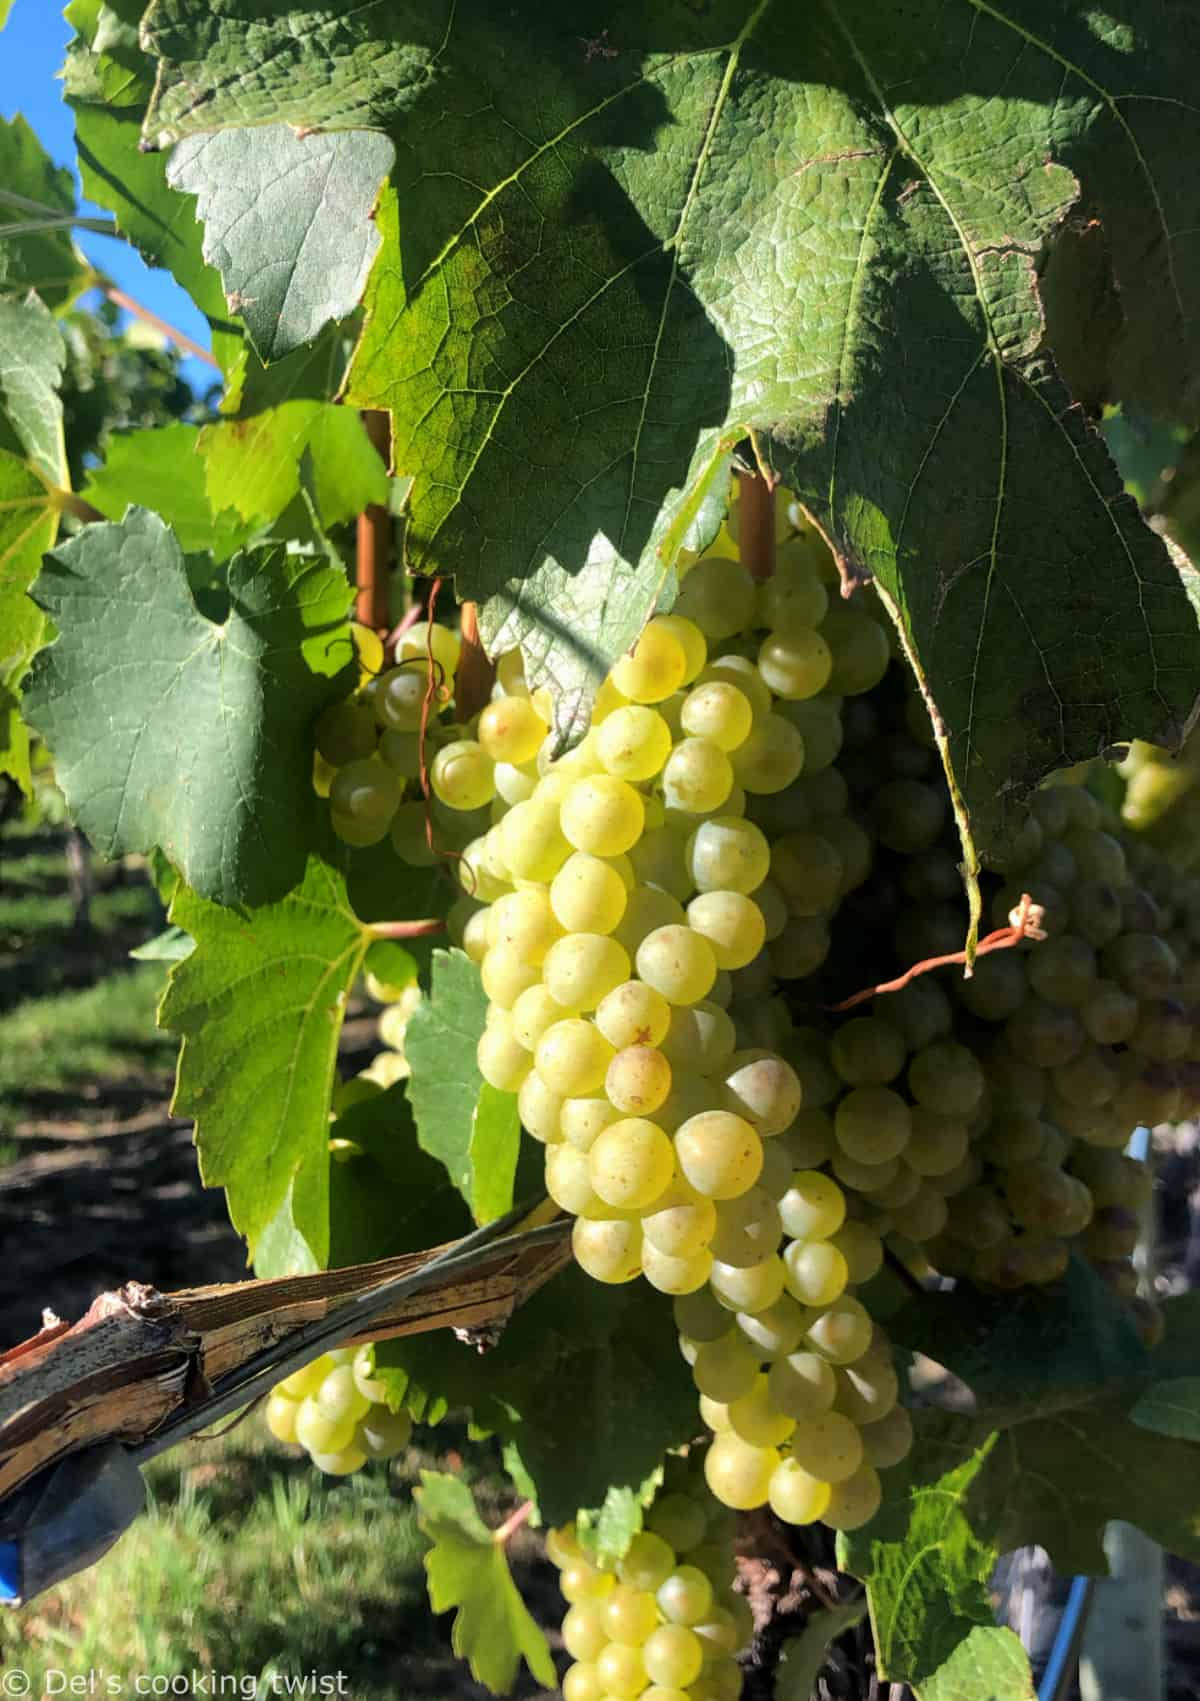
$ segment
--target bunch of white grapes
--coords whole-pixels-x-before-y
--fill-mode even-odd
[[[694,1459],[668,1458],[664,1486],[646,1515],[644,1531],[634,1536],[623,1558],[613,1566],[601,1566],[587,1556],[573,1524],[548,1532],[547,1552],[560,1571],[560,1588],[569,1605],[562,1624],[563,1642],[573,1661],[561,1683],[565,1701],[737,1701],[743,1677],[734,1655],[748,1641],[754,1627],[748,1604],[734,1589],[730,1515],[709,1497]]]
[[[383,1383],[373,1374],[373,1346],[365,1343],[357,1348],[335,1348],[280,1382],[269,1397],[266,1408],[266,1426],[279,1441],[303,1447],[317,1467],[329,1475],[346,1476],[360,1469],[370,1460],[387,1460],[403,1451],[409,1443],[413,1426],[407,1413],[389,1408]]]

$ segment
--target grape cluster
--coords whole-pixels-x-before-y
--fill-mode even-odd
[[[315,1464],[328,1475],[349,1476],[371,1460],[387,1460],[407,1448],[413,1426],[407,1413],[388,1408],[382,1382],[373,1375],[373,1347],[365,1344],[359,1347],[335,1349],[282,1380],[268,1397],[265,1420],[271,1433],[281,1442],[303,1446]]]
[[[746,1600],[732,1589],[731,1515],[711,1500],[693,1454],[686,1458],[671,1455],[665,1463],[664,1485],[622,1559],[611,1569],[589,1559],[572,1524],[549,1532],[546,1550],[560,1572],[560,1587],[569,1605],[562,1626],[563,1642],[573,1661],[561,1683],[565,1701],[737,1701],[743,1677],[734,1655],[748,1640],[754,1626]]]

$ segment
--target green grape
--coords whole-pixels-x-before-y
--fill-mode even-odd
[[[771,1477],[780,1460],[776,1448],[752,1446],[731,1431],[716,1435],[707,1450],[704,1462],[705,1477],[710,1489],[718,1501],[737,1510],[749,1510],[767,1503]]]
[[[656,1597],[659,1608],[668,1622],[689,1627],[704,1621],[713,1606],[713,1589],[709,1579],[695,1564],[685,1564],[674,1569],[658,1588]]]
[[[786,926],[789,918],[786,902],[778,887],[768,880],[763,882],[755,892],[753,901],[759,912],[763,925],[765,941],[769,942],[777,938]]]
[[[774,1362],[767,1373],[769,1402],[773,1408],[803,1423],[829,1410],[836,1396],[837,1388],[835,1373],[830,1364],[813,1352],[796,1351]]]
[[[801,1109],[791,1126],[772,1146],[787,1150],[793,1169],[811,1169],[827,1160],[834,1150],[834,1131],[833,1120],[825,1110],[805,1104]],[[804,1074],[804,1091],[806,1100],[813,1098],[813,1079],[806,1068]]]
[[[588,1156],[566,1142],[557,1142],[546,1147],[544,1158],[544,1177],[547,1194],[560,1208],[576,1216],[591,1218],[606,1217],[613,1214],[592,1186]]]
[[[710,1674],[717,1668],[718,1662],[728,1658],[738,1647],[738,1631],[732,1613],[719,1602],[715,1602],[706,1619],[692,1627],[705,1646],[706,1669]],[[690,1688],[690,1694],[693,1699],[699,1694],[705,1701],[709,1701],[702,1688],[704,1677]],[[741,1692],[739,1674],[739,1686],[730,1701],[736,1701]],[[713,1701],[718,1701],[718,1691],[709,1691]]]
[[[881,1503],[882,1491],[878,1474],[870,1464],[864,1462],[849,1478],[833,1484],[829,1501],[823,1514],[823,1521],[835,1530],[847,1531],[859,1528],[873,1518]]]
[[[739,563],[716,556],[708,556],[695,563],[684,579],[674,606],[674,613],[691,621],[701,630],[709,644],[733,637],[752,625],[756,601],[756,585],[749,573]]]
[[[805,1170],[794,1173],[789,1188],[779,1202],[779,1215],[783,1230],[794,1241],[824,1240],[837,1232],[844,1222],[846,1206],[844,1194],[833,1179],[817,1171]]]
[[[978,959],[971,980],[956,980],[954,989],[960,1003],[974,1015],[991,1022],[1002,1021],[1019,1009],[1028,997],[1028,984],[1024,961],[1015,951],[1001,951]],[[1047,947],[1058,941],[1046,941]]]
[[[420,728],[425,703],[429,690],[429,671],[426,661],[419,659],[388,671],[378,678],[370,695],[370,704],[375,717],[383,728],[403,732],[417,732]],[[430,717],[435,717],[444,699],[436,690],[430,704]]]
[[[746,1341],[733,1329],[715,1341],[704,1342],[700,1345],[691,1368],[694,1381],[699,1392],[726,1404],[748,1392],[759,1372],[758,1360]]]
[[[338,1454],[349,1448],[353,1440],[357,1418],[350,1410],[334,1415],[325,1410],[316,1396],[310,1394],[301,1401],[296,1412],[294,1424],[294,1439],[310,1453]]]
[[[668,807],[696,814],[709,814],[724,805],[733,788],[734,772],[729,758],[716,743],[699,737],[687,737],[676,744],[663,769],[661,782],[664,799]]]
[[[310,1458],[313,1464],[325,1474],[341,1477],[352,1474],[361,1468],[366,1462],[366,1456],[358,1447],[351,1446],[338,1451],[328,1451],[310,1450]]]
[[[379,828],[382,836],[401,802],[401,783],[395,773],[375,756],[364,760],[352,761],[337,771],[330,786],[330,805],[335,815],[366,829]]]
[[[573,1659],[594,1664],[609,1645],[604,1613],[605,1602],[588,1600],[571,1605],[563,1620],[561,1630],[563,1644]]]
[[[391,823],[390,836],[393,849],[403,862],[416,867],[431,867],[436,865],[439,859],[436,851],[430,847],[429,819],[423,800],[400,803]]]
[[[547,989],[564,1010],[592,1011],[605,996],[628,978],[631,966],[628,954],[618,941],[604,933],[570,933],[550,946],[542,966],[542,979]]]
[[[775,1305],[783,1293],[786,1272],[782,1259],[773,1254],[756,1264],[745,1266],[730,1265],[713,1261],[708,1283],[715,1296],[728,1310],[753,1314]]]
[[[1070,1006],[1081,1006],[1087,1002],[1097,982],[1097,959],[1095,950],[1086,940],[1068,933],[1046,941],[1038,946],[1028,958],[1028,980],[1034,992],[1049,1003]]]
[[[945,823],[946,804],[943,792],[919,780],[901,778],[890,781],[879,789],[872,800],[871,817],[876,836],[889,849],[908,856],[930,849],[938,839]]]
[[[869,1164],[853,1158],[839,1148],[834,1154],[830,1165],[837,1180],[845,1186],[866,1194],[874,1196],[893,1181],[900,1172],[899,1162],[894,1157],[881,1163]]]
[[[679,1624],[664,1624],[655,1629],[644,1644],[643,1657],[646,1672],[652,1683],[668,1689],[685,1690],[700,1674],[703,1663],[702,1641],[688,1628]]]
[[[551,882],[548,895],[549,908],[560,927],[568,934],[611,934],[623,917],[627,901],[627,889],[619,871],[612,863],[583,852],[576,852],[568,857]]]
[[[872,1205],[890,1214],[897,1208],[908,1204],[920,1192],[921,1178],[901,1160],[897,1160],[895,1173],[885,1182],[863,1189]]]
[[[577,849],[602,857],[611,857],[628,851],[635,845],[643,830],[645,815],[643,801],[639,793],[626,782],[607,774],[595,774],[576,780],[563,798],[559,813],[561,831],[567,841]]]
[[[713,1255],[724,1264],[744,1268],[762,1261],[778,1248],[781,1230],[780,1213],[775,1201],[757,1185],[714,1208],[715,1228],[710,1238]]]
[[[775,1052],[760,1050],[735,1052],[726,1065],[724,1082],[727,1104],[765,1139],[779,1134],[789,1127],[800,1109],[802,1090],[800,1080],[789,1063]]]
[[[911,1417],[906,1408],[897,1404],[882,1417],[862,1426],[861,1433],[865,1462],[877,1470],[891,1467],[901,1462],[911,1450],[913,1442],[913,1427]]]
[[[480,966],[482,988],[492,1003],[510,1011],[523,991],[540,983],[540,971],[511,946],[502,945],[490,947],[486,952]]]
[[[788,540],[777,552],[773,575],[758,586],[758,625],[781,632],[819,626],[829,607],[829,598],[826,589],[807,556],[796,549],[797,540]]]
[[[829,1305],[844,1292],[849,1278],[848,1265],[842,1253],[827,1241],[791,1241],[784,1252],[783,1263],[788,1292],[802,1305],[818,1307]]]
[[[670,1090],[672,1077],[671,1066],[662,1052],[649,1046],[629,1046],[616,1053],[608,1067],[605,1082],[605,1092],[611,1103],[625,1114],[637,1117],[650,1115],[663,1104]]]
[[[1119,887],[1128,883],[1129,873],[1124,849],[1118,840],[1098,829],[1074,826],[1063,835],[1062,842],[1073,858],[1078,875],[1083,879]]]
[[[753,823],[737,817],[725,816],[704,821],[686,841],[685,863],[695,888],[700,891],[730,890],[750,894],[762,883],[770,869],[771,851],[763,834]]]
[[[812,1346],[834,1365],[845,1365],[860,1357],[870,1344],[874,1327],[868,1314],[859,1301],[844,1295],[823,1311],[806,1332],[806,1337]]]
[[[1075,1058],[1051,1072],[1054,1098],[1078,1107],[1096,1109],[1108,1104],[1115,1096],[1121,1085],[1120,1071],[1106,1051],[1096,1047],[1088,1047]],[[1135,1032],[1132,1043],[1133,1049],[1145,1055],[1146,1051]],[[1183,1017],[1184,1033],[1180,1050],[1184,1049],[1190,1033],[1190,1026]]]
[[[682,926],[685,922],[685,913],[681,903],[666,891],[649,886],[638,886],[628,897],[626,910],[619,925],[614,931],[614,937],[634,957],[643,940],[651,933],[664,926]]]
[[[522,1125],[533,1137],[546,1144],[554,1144],[563,1138],[561,1124],[563,1107],[567,1101],[547,1087],[538,1074],[534,1071],[526,1075],[518,1088],[517,1101],[518,1116]]]
[[[1048,1069],[1069,1061],[1081,1051],[1085,1043],[1083,1028],[1074,1012],[1062,1007],[1049,1004],[1039,999],[1032,998],[1008,1019],[1005,1029],[1009,1045],[1018,1057],[1040,1068]]]
[[[664,1206],[655,1200],[656,1208],[641,1219],[646,1244],[660,1253],[675,1258],[687,1258],[708,1250],[716,1224],[716,1209],[712,1202],[697,1195],[689,1200]]]
[[[552,1563],[561,1570],[572,1564],[590,1564],[589,1560],[578,1539],[574,1522],[569,1524],[549,1528],[545,1538],[546,1553]],[[514,654],[519,665],[520,661],[519,652],[513,652],[508,656],[502,657],[497,667],[502,678],[505,671],[504,665]]]
[[[707,644],[704,634],[694,622],[676,614],[656,616],[656,625],[664,632],[671,634],[684,652],[685,660],[685,670],[682,683],[685,687],[691,684],[703,670],[707,661]]]
[[[656,1121],[674,1136],[687,1121],[711,1108],[713,1097],[713,1087],[706,1077],[676,1070],[673,1065],[673,1079],[671,1091],[656,1113]]]
[[[335,1364],[328,1373],[313,1397],[320,1408],[330,1419],[337,1420],[347,1416],[355,1423],[368,1412],[371,1402],[358,1388],[354,1375],[352,1363]],[[341,1451],[337,1447],[325,1450]]]
[[[314,726],[314,744],[321,757],[335,768],[370,757],[376,748],[377,736],[374,712],[366,704],[352,699],[328,706],[318,717]]]
[[[849,1284],[858,1285],[871,1280],[883,1266],[883,1245],[879,1234],[867,1224],[857,1221],[848,1221],[829,1238],[831,1243],[842,1254],[847,1264]]]
[[[606,1596],[603,1609],[606,1632],[612,1641],[634,1646],[642,1645],[658,1624],[657,1609],[653,1591],[649,1586],[641,1587],[622,1580]],[[668,1572],[674,1555],[664,1542],[656,1536],[655,1541],[669,1553]]]
[[[792,914],[798,916],[815,916],[834,907],[840,893],[844,870],[841,857],[834,845],[822,835],[810,832],[792,832],[777,840],[771,849],[770,870],[772,878],[781,890]]]
[[[530,798],[537,788],[538,778],[536,767],[528,764],[519,766],[501,761],[495,764],[494,775],[497,797],[506,805],[514,805]]]
[[[386,1405],[387,1388],[385,1382],[374,1375],[374,1346],[369,1344],[363,1344],[355,1350],[351,1362],[354,1379],[359,1391],[372,1405]]]
[[[673,1010],[665,998],[653,988],[638,980],[626,980],[603,998],[597,1008],[595,1018],[596,1026],[608,1041],[619,1050],[632,1046],[662,1047],[669,1061],[673,1061],[665,1044],[674,1015],[687,1016],[703,1006],[694,1007],[691,1011]]]
[[[851,1477],[861,1464],[863,1456],[862,1443],[857,1426],[847,1417],[832,1409],[807,1417],[793,1435],[790,1444],[791,1455],[801,1467],[811,1475],[829,1483],[839,1483]]]
[[[1103,952],[1103,961],[1106,974],[1115,979],[1139,999],[1168,996],[1178,973],[1178,960],[1166,941],[1151,933],[1125,933],[1116,938]]]
[[[452,678],[458,666],[461,644],[459,636],[449,628],[436,623],[418,622],[399,635],[395,648],[395,655],[398,662],[416,658],[427,660],[430,655],[448,678]]]
[[[611,671],[612,685],[629,701],[640,704],[658,703],[672,696],[683,684],[688,666],[688,659],[683,647],[670,627],[653,618],[643,630],[631,652],[618,660]]]
[[[679,1492],[671,1491],[657,1496],[645,1519],[645,1527],[663,1539],[676,1554],[686,1554],[703,1540],[707,1520],[703,1509],[696,1499]]]
[[[286,1444],[296,1442],[296,1419],[299,1409],[299,1403],[276,1390],[268,1398],[265,1414],[265,1419],[269,1432],[278,1440]]]
[[[685,925],[667,925],[656,929],[645,937],[637,947],[636,965],[639,978],[659,992],[673,1005],[693,1004],[705,998],[711,990],[716,977],[717,967],[712,949],[707,940]]]
[[[836,1370],[837,1391],[833,1408],[861,1427],[882,1419],[896,1406],[899,1396],[899,1382],[888,1343],[877,1334],[870,1349],[853,1364]]]
[[[952,1031],[954,1024],[953,1009],[943,988],[930,976],[926,975],[915,979],[899,992],[887,995],[879,1000],[879,1012],[903,1034],[910,1053],[918,1050]]]
[[[768,1489],[769,1504],[776,1515],[785,1522],[794,1526],[806,1525],[822,1518],[830,1501],[831,1485],[809,1473],[793,1457],[785,1456],[773,1472]]]
[[[747,792],[757,797],[781,793],[794,782],[802,771],[804,760],[803,739],[794,725],[784,717],[773,713],[758,717],[747,739],[731,754],[732,768],[738,784]]]
[[[858,1087],[848,1092],[838,1105],[835,1114],[835,1135],[842,1152],[859,1163],[881,1164],[898,1156],[904,1150],[911,1135],[911,1114],[908,1104],[897,1092],[885,1087]],[[909,1072],[910,1086],[915,1066],[926,1053],[918,1053]],[[940,1049],[956,1050],[960,1048],[943,1046]]]
[[[771,631],[759,647],[756,666],[773,694],[786,700],[804,700],[815,696],[827,685],[833,666],[833,658],[825,638],[814,628],[792,622],[786,632]]]
[[[843,1080],[852,1086],[883,1085],[895,1078],[903,1067],[907,1054],[907,1046],[900,1031],[878,1017],[866,1017],[848,1021],[834,1034],[831,1045],[831,1057],[834,1067]]]
[[[594,1025],[580,1018],[568,1018],[547,1029],[538,1042],[535,1057],[535,1065],[546,1086],[564,1098],[573,1098],[593,1093],[602,1086],[608,1065],[614,1054],[614,1049]]]
[[[590,1565],[583,1563],[575,1563],[563,1569],[559,1579],[559,1587],[565,1599],[571,1604],[581,1601],[602,1600],[615,1585],[615,1580],[611,1574],[597,1571]]]
[[[674,1069],[687,1069],[710,1075],[724,1068],[734,1053],[736,1034],[733,1021],[727,1012],[708,999],[689,1006],[677,1006],[671,1010],[670,1028],[661,1043],[661,1049]]]
[[[443,746],[434,757],[430,769],[430,783],[435,796],[450,808],[466,811],[477,809],[488,803],[495,796],[494,763],[479,744],[473,740],[461,739]]]
[[[659,773],[670,754],[672,742],[670,728],[659,712],[648,707],[630,704],[617,709],[603,721],[596,733],[596,749],[605,770],[609,775],[627,782],[647,780]]]
[[[585,1157],[592,1188],[606,1203],[623,1210],[640,1210],[651,1204],[667,1187],[674,1172],[675,1157],[670,1138],[654,1122],[638,1117],[630,1117],[614,1123],[599,1134]]]
[[[1130,1040],[1138,1022],[1139,1006],[1137,998],[1112,980],[1098,980],[1093,983],[1086,999],[1079,1007],[1079,1018],[1088,1036],[1098,1044],[1114,1046]]]
[[[1164,1063],[1184,1056],[1190,1052],[1193,1030],[1186,1007],[1176,998],[1158,998],[1145,1001],[1141,1008],[1138,1022],[1129,1040],[1132,1050],[1143,1056]]]
[[[762,912],[755,900],[740,892],[712,890],[700,894],[691,901],[686,911],[689,927],[709,942],[718,968],[732,970],[743,968],[756,957],[765,943],[766,929]]]
[[[966,1158],[969,1145],[969,1132],[967,1124],[959,1119],[943,1116],[919,1106],[911,1111],[911,1133],[903,1152],[905,1163],[920,1176],[936,1176],[948,1174]]]
[[[591,1278],[607,1284],[619,1284],[633,1280],[641,1270],[642,1237],[639,1225],[633,1222],[577,1219],[572,1228],[572,1249],[576,1262]]]
[[[1026,1228],[1068,1233],[1077,1232],[1071,1225],[1083,1214],[1082,1228],[1092,1213],[1090,1195],[1081,1182],[1049,1162],[1041,1160],[1008,1172],[1005,1177],[1005,1193],[1014,1217]]]
[[[754,1185],[762,1168],[762,1145],[759,1135],[747,1121],[729,1112],[714,1110],[692,1116],[677,1128],[674,1138],[676,1156],[682,1173],[698,1193],[717,1200],[734,1199]]]
[[[510,1014],[512,1034],[525,1049],[532,1052],[547,1029],[566,1015],[577,1015],[578,1011],[567,1010],[540,981],[521,992],[513,1003]]]
[[[394,1412],[378,1404],[360,1420],[355,1433],[354,1444],[366,1459],[383,1461],[396,1456],[407,1448],[412,1435],[412,1420],[406,1412]]]
[[[831,651],[833,665],[827,687],[830,693],[841,696],[854,696],[870,691],[884,677],[891,660],[888,638],[882,627],[869,615],[845,603],[831,603],[821,626],[821,631]]]
[[[709,740],[727,753],[739,749],[751,732],[755,713],[747,695],[735,685],[725,680],[712,680],[706,684],[697,685],[687,695],[680,710],[680,725],[685,734]]]
[[[701,1345],[705,1345],[721,1340],[731,1334],[728,1314],[711,1293],[705,1290],[676,1298],[673,1305],[673,1316],[676,1327],[681,1335]]]
[[[283,1379],[277,1386],[274,1392],[294,1401],[302,1400],[308,1395],[316,1393],[335,1362],[329,1353],[325,1353]]]
[[[778,938],[769,948],[769,957],[772,970],[780,979],[800,979],[814,973],[826,959],[831,944],[828,924],[823,917],[796,917],[791,918]]]
[[[798,1348],[803,1337],[808,1318],[808,1313],[785,1292],[774,1304],[754,1313],[741,1311],[737,1315],[738,1329],[763,1362],[771,1364],[787,1356]]]
[[[532,1069],[533,1059],[529,1051],[515,1033],[511,1024],[495,1022],[485,1028],[477,1044],[477,1067],[484,1080],[499,1092],[517,1092]]]
[[[907,1079],[910,1091],[921,1106],[936,1113],[949,1116],[970,1115],[978,1108],[984,1092],[985,1082],[983,1072],[972,1052],[965,1046],[949,1041],[937,1041],[919,1050],[909,1064]]]
[[[673,1572],[675,1567],[675,1552],[662,1537],[644,1529],[633,1536],[623,1558],[618,1562],[617,1573],[620,1583],[631,1587],[637,1591],[648,1591],[653,1595]]]
[[[480,746],[493,763],[505,762],[515,766],[534,761],[550,729],[528,697],[506,696],[495,699],[486,705],[479,715],[477,735]]]
[[[560,827],[558,804],[550,798],[542,796],[540,787],[531,798],[512,807],[498,825],[502,854],[515,879],[550,882],[571,853],[571,848]]]
[[[781,702],[777,712],[794,725],[802,737],[804,749],[804,775],[810,777],[827,772],[841,751],[843,739],[842,719],[835,704],[823,697],[800,701]]]

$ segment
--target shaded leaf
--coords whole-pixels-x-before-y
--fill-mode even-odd
[[[436,1614],[456,1609],[452,1630],[453,1651],[468,1662],[472,1675],[495,1694],[507,1693],[512,1687],[522,1658],[541,1685],[554,1686],[557,1677],[545,1636],[528,1613],[512,1578],[505,1551],[479,1516],[469,1487],[459,1478],[423,1470],[420,1488],[414,1490],[419,1526],[432,1544],[425,1557],[431,1606]]]
[[[821,1671],[827,1662],[830,1646],[838,1637],[861,1622],[867,1611],[866,1596],[813,1612],[801,1634],[782,1643],[775,1681],[775,1701],[811,1701]]]
[[[66,354],[63,338],[48,309],[36,294],[31,294],[22,300],[0,298],[0,447],[24,455],[49,484],[68,488],[62,407],[59,391]]]
[[[60,636],[38,657],[26,695],[28,720],[55,751],[57,776],[76,820],[105,857],[161,846],[196,892],[224,903],[262,903],[280,895],[302,877],[309,848],[327,837],[326,810],[311,788],[311,720],[325,704],[345,694],[345,651],[334,641],[343,631],[350,593],[343,575],[316,561],[267,550],[235,558],[228,571],[230,614],[221,626],[206,619],[196,606],[179,544],[157,516],[134,508],[121,523],[90,525],[48,557],[35,589],[36,601],[54,620]]]
[[[195,1118],[200,1169],[205,1185],[225,1187],[231,1219],[257,1258],[259,1243],[301,1170],[304,1178],[291,1201],[291,1220],[319,1268],[327,1264],[329,1249],[329,1106],[345,1002],[364,961],[370,938],[348,905],[341,876],[314,857],[300,885],[278,901],[253,910],[225,908],[180,885],[171,904],[170,921],[195,939],[195,950],[171,971],[159,1022],[182,1039],[173,1111]]]
[[[1135,1424],[1158,1433],[1194,1442],[1200,1442],[1200,1376],[1152,1382],[1133,1407],[1130,1416]]]
[[[59,514],[42,477],[23,459],[0,449],[0,684],[14,692],[40,642],[46,624],[42,613],[26,593],[38,574],[44,553],[51,548],[57,533]]]
[[[197,195],[197,212],[205,227],[203,255],[220,270],[230,311],[239,314],[260,358],[269,363],[315,338],[327,322],[346,318],[357,305],[381,240],[369,216],[394,154],[390,141],[380,134],[330,135],[299,134],[285,123],[246,130],[212,132],[188,138],[174,149],[166,176],[172,187]]]
[[[25,224],[39,215],[30,208],[0,204],[0,288],[16,293],[35,289],[47,307],[58,310],[68,305],[90,283],[91,268],[76,247],[69,228],[47,229],[5,238],[5,225]],[[54,165],[26,120],[19,114],[11,120],[0,119],[0,188],[12,195],[19,196],[52,215],[75,212],[76,198],[70,170]]]

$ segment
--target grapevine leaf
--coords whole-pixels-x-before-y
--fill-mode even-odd
[[[120,524],[91,524],[49,556],[36,583],[34,597],[54,621],[60,636],[37,657],[27,692],[27,718],[56,752],[56,773],[75,818],[103,856],[161,846],[199,895],[225,903],[262,903],[277,897],[303,877],[307,849],[326,833],[324,804],[311,792],[311,722],[316,712],[345,693],[345,648],[334,640],[343,630],[349,595],[344,576],[319,562],[270,549],[236,557],[228,571],[230,613],[218,626],[197,609],[180,546],[160,518],[133,508]]]
[[[298,887],[277,901],[253,910],[223,907],[180,885],[168,918],[195,939],[195,951],[172,970],[160,1013],[161,1024],[182,1038],[174,1111],[195,1118],[200,1167],[204,1184],[225,1187],[232,1223],[248,1240],[251,1256],[302,1167],[307,1173],[302,1197],[293,1199],[296,1225],[319,1267],[327,1262],[329,1247],[329,1104],[345,1001],[363,963],[370,938],[348,904],[341,875],[314,857]]]
[[[477,1423],[509,1440],[532,1483],[543,1518],[552,1524],[571,1518],[579,1508],[600,1508],[612,1490],[626,1488],[638,1495],[667,1450],[688,1441],[696,1432],[695,1393],[687,1367],[679,1356],[670,1306],[649,1303],[636,1286],[607,1289],[572,1266],[535,1293],[510,1319],[498,1344],[482,1357],[448,1333],[434,1333],[379,1343],[376,1369],[391,1382],[393,1397],[470,1408]]]
[[[313,340],[326,323],[347,317],[357,305],[381,239],[370,219],[375,199],[393,160],[392,144],[381,134],[358,136],[300,134],[284,123],[246,130],[214,132],[187,138],[174,150],[166,173],[170,185],[197,196],[198,214],[205,227],[204,256],[220,270],[231,312],[240,314],[259,357],[268,363]]]
[[[15,688],[40,642],[45,623],[42,614],[26,594],[37,575],[44,553],[51,548],[57,532],[58,512],[50,499],[44,479],[23,459],[0,449],[0,681]]]
[[[397,158],[348,399],[393,411],[395,462],[414,478],[406,543],[415,569],[455,573],[460,594],[480,602],[488,647],[520,639],[535,676],[554,684],[559,734],[578,730],[595,677],[628,643],[665,583],[691,494],[745,435],[789,479],[851,572],[873,573],[894,612],[945,736],[950,774],[983,842],[1037,777],[1135,733],[1173,743],[1192,709],[1200,633],[1165,548],[1123,498],[1104,444],[1068,396],[1046,351],[1037,268],[1073,208],[1101,218],[1124,317],[1120,368],[1124,393],[1194,419],[1199,408],[1200,180],[1188,169],[1200,126],[1192,99],[1200,25],[1180,4],[1143,33],[1065,0],[828,0],[803,12],[765,0],[616,2],[597,36],[589,7],[451,5],[334,7],[263,0],[253,8],[158,0],[145,37],[160,64],[149,137],[255,122],[387,130]]]
[[[552,1687],[557,1679],[546,1638],[526,1609],[513,1580],[504,1549],[480,1518],[468,1485],[459,1478],[440,1473],[422,1471],[420,1488],[414,1490],[419,1526],[432,1544],[425,1557],[430,1602],[435,1614],[456,1609],[452,1632],[453,1651],[468,1662],[472,1675],[496,1695],[510,1692],[522,1658],[541,1685]]]
[[[130,950],[129,956],[136,961],[159,961],[176,962],[185,959],[195,949],[195,942],[181,927],[170,925],[146,943]]]
[[[1200,1377],[1193,1376],[1153,1382],[1129,1413],[1133,1423],[1161,1434],[1193,1442],[1200,1442]]]
[[[67,306],[91,281],[91,270],[75,245],[69,228],[48,228],[5,238],[4,226],[30,222],[30,210],[0,204],[0,287],[13,292],[35,290],[50,309],[61,309]],[[54,165],[25,119],[19,115],[11,120],[0,120],[0,187],[35,204],[52,216],[74,212],[77,203],[70,171]]]
[[[861,1622],[867,1611],[866,1598],[861,1597],[812,1613],[802,1633],[783,1642],[775,1680],[775,1701],[808,1701],[816,1691],[818,1678],[827,1661],[830,1647],[838,1637]]]
[[[0,447],[24,455],[51,485],[68,486],[62,410],[59,390],[66,353],[63,338],[48,309],[33,292],[22,301],[0,298]]]
[[[1035,1701],[1035,1692],[1029,1659],[1017,1635],[1006,1627],[977,1625],[973,1627],[934,1674],[921,1684],[917,1692],[918,1701],[1002,1701]]]
[[[151,509],[168,523],[185,553],[209,551],[217,562],[226,559],[247,541],[251,528],[231,512],[215,516],[206,491],[205,464],[198,451],[199,427],[178,423],[162,427],[111,435],[103,464],[91,470],[82,494],[93,507],[112,520],[121,520],[127,508],[137,504]]]
[[[611,1486],[599,1508],[581,1508],[576,1517],[577,1532],[581,1545],[597,1562],[611,1566],[624,1556],[634,1536],[643,1529],[645,1511],[652,1503],[663,1478],[662,1468],[658,1465],[639,1486],[625,1484]]]
[[[889,1333],[898,1345],[924,1354],[953,1371],[991,1411],[1017,1397],[1021,1416],[1075,1404],[1106,1382],[1145,1375],[1151,1362],[1139,1339],[1128,1305],[1110,1292],[1088,1266],[1075,1257],[1062,1280],[1049,1289],[1033,1289],[993,1296],[962,1287],[949,1293],[929,1293],[910,1299],[888,1322]]]
[[[420,1145],[444,1165],[478,1223],[491,1220],[511,1208],[520,1132],[513,1096],[488,1088],[476,1066],[476,1047],[485,1022],[487,1003],[477,968],[461,950],[434,951],[430,993],[412,1014],[406,1033],[406,1052],[411,1068],[410,1094]]]
[[[9,775],[26,795],[30,793],[32,784],[28,730],[20,714],[19,699],[13,685],[0,682],[0,775]]]

